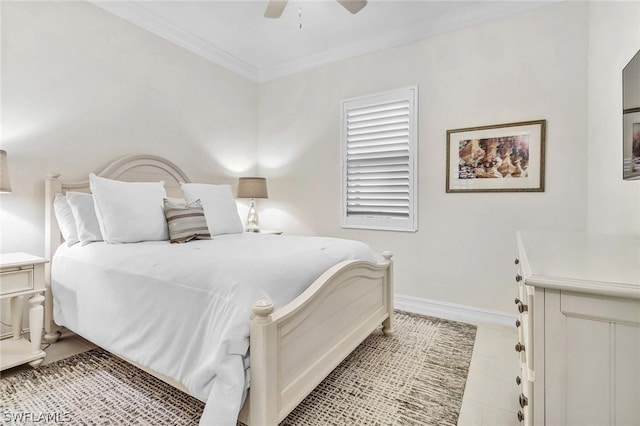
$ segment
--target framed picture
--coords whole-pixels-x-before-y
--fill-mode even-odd
[[[544,192],[544,171],[546,120],[531,121],[449,130],[447,132],[447,162],[446,193],[465,192]]]
[[[640,107],[635,110],[632,110],[623,114],[623,137],[624,141],[623,152],[623,177],[626,179],[636,179],[640,178]]]
[[[640,179],[640,51],[638,51],[624,68],[622,74],[623,103],[622,107],[623,117],[623,179],[629,180]]]

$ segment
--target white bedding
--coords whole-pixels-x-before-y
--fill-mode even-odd
[[[176,244],[160,241],[126,244],[93,243],[86,246],[60,246],[52,261],[52,286],[55,321],[107,350],[147,366],[182,383],[192,395],[207,403],[200,423],[206,425],[235,425],[248,385],[248,353],[251,305],[262,297],[271,300],[278,308],[292,301],[330,267],[344,260],[358,259],[376,262],[381,260],[367,245],[356,241],[316,237],[279,236],[260,234],[217,235],[213,240]]]

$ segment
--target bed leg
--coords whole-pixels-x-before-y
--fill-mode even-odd
[[[46,285],[45,296],[44,319],[44,327],[45,331],[44,338],[44,342],[50,344],[55,343],[59,338],[61,334],[60,330],[61,328],[54,322],[53,317],[53,299],[50,286],[47,282]]]
[[[385,260],[388,264],[388,268],[386,274],[385,301],[388,317],[382,322],[384,336],[392,336],[395,332],[393,327],[394,305],[394,297],[393,274],[393,253],[389,251],[386,251],[382,253]]]
[[[389,317],[382,323],[383,328],[382,332],[386,335],[384,336],[391,336],[395,334],[395,330],[393,328],[393,313],[391,313]]]

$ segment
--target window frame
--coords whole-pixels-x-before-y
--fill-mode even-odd
[[[418,85],[341,100],[341,135],[340,139],[341,159],[341,228],[358,229],[411,232],[417,232],[418,227]],[[347,137],[348,111],[357,108],[372,107],[396,101],[394,102],[408,101],[410,106],[409,119],[409,185],[409,216],[401,219],[383,215],[359,216],[348,216],[348,170],[347,151],[348,141]]]

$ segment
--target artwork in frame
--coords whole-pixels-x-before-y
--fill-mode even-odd
[[[449,130],[447,130],[447,162],[446,193],[467,192],[544,192],[544,182],[546,120],[529,121]]]
[[[635,110],[627,111],[623,114],[623,137],[624,141],[623,152],[623,175],[625,179],[640,179],[640,107]]]
[[[623,119],[623,179],[628,180],[640,180],[640,49],[623,69],[622,74],[622,97],[623,101],[622,105]]]

